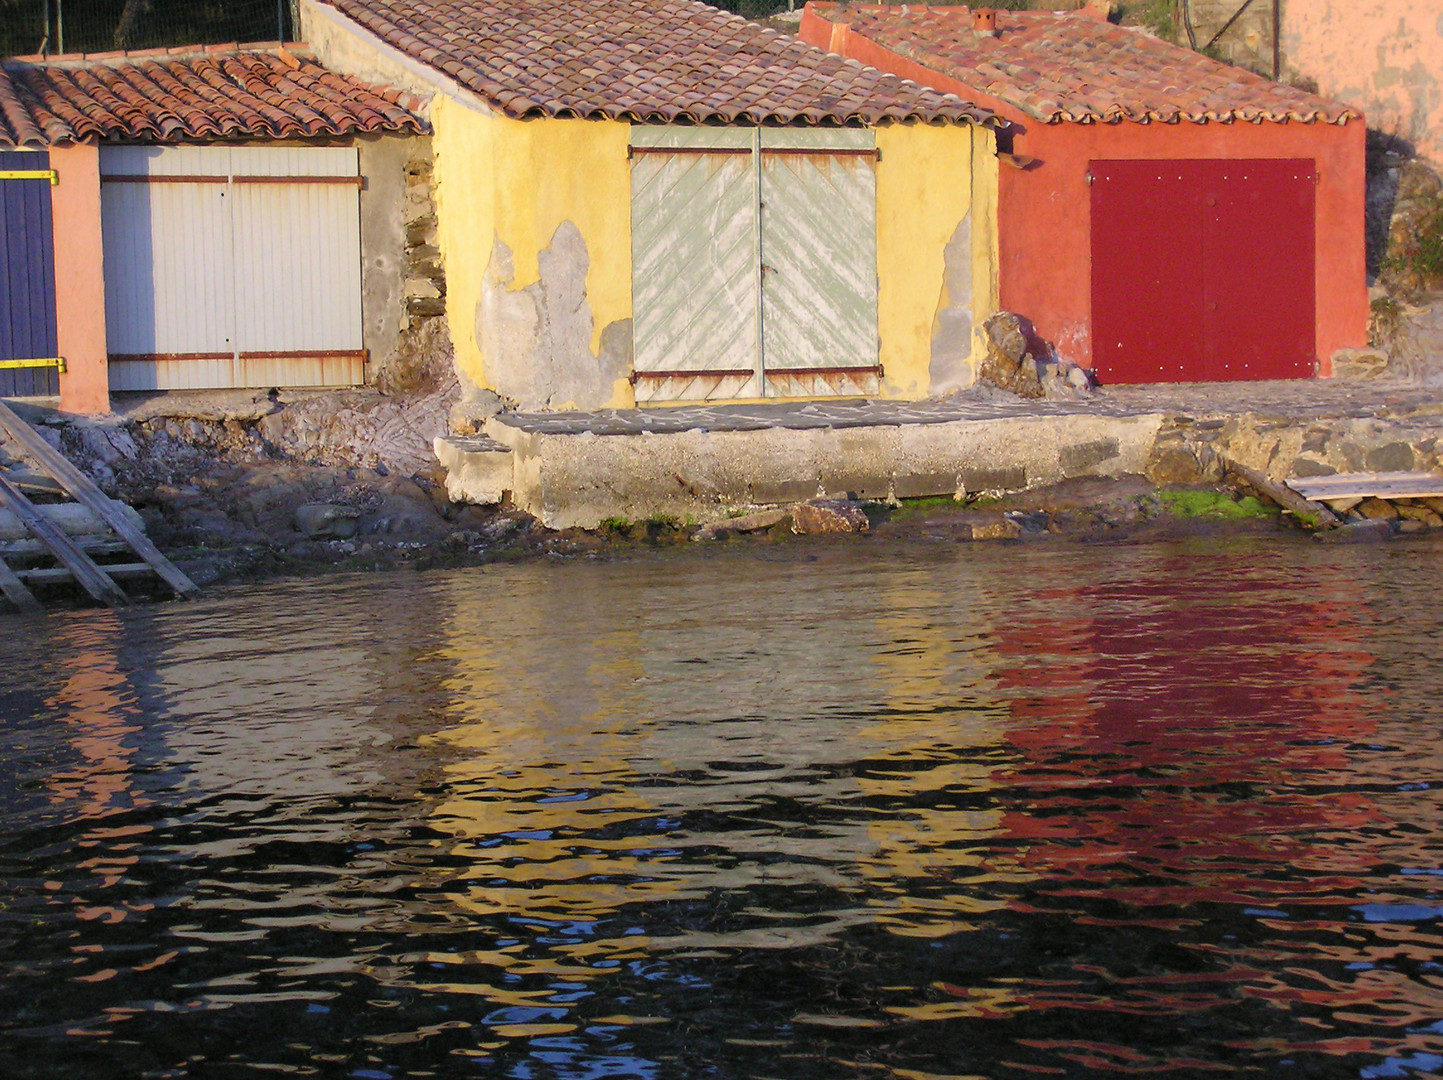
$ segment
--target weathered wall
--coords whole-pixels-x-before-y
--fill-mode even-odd
[[[58,348],[68,367],[60,377],[61,409],[73,413],[98,414],[110,412],[106,337],[98,146],[94,144],[75,144],[49,148],[50,166],[58,172],[59,184],[51,189],[52,200]]]
[[[964,83],[879,46],[807,11],[800,26],[802,39],[920,83],[960,95],[996,112],[1012,124],[1014,154],[1038,159],[1027,169],[1002,166],[997,173],[998,301],[1000,307],[1027,316],[1063,356],[1085,367],[1091,366],[1091,239],[1087,174],[1091,159],[1307,158],[1315,162],[1319,177],[1316,206],[1316,349],[1325,375],[1335,349],[1366,345],[1368,312],[1364,237],[1365,129],[1357,120],[1345,124],[1041,124],[1011,106]]]
[[[989,152],[990,133],[970,126],[898,124],[877,127],[877,230],[879,355],[885,373],[881,397],[914,399],[967,387],[975,380],[973,326],[990,314],[995,300],[991,284],[994,280],[991,193],[995,186],[995,156]]]
[[[627,149],[629,126],[623,123],[552,119],[521,121],[482,113],[448,97],[438,97],[432,105],[439,245],[447,276],[446,306],[460,375],[473,386],[489,388],[525,408],[599,408],[632,405],[630,329],[631,305],[630,200]]]
[[[369,82],[391,86],[408,91],[426,100],[445,85],[455,86],[447,77],[409,58],[331,8],[314,0],[300,0],[298,7],[300,36],[315,52],[326,67]]]
[[[367,380],[373,381],[376,371],[388,365],[395,351],[402,327],[403,297],[405,166],[411,150],[410,140],[391,137],[370,137],[357,140],[360,172],[365,181],[360,193],[363,341],[368,353]]]
[[[1407,0],[1284,0],[1282,44],[1286,74],[1315,81],[1321,94],[1353,104],[1365,112],[1370,128],[1409,140],[1419,154],[1443,165],[1443,11],[1438,4]]]
[[[402,337],[426,319],[444,314],[445,281],[436,245],[436,219],[431,187],[432,161],[431,139],[424,136],[358,138],[361,174],[365,179],[360,201],[361,229],[363,338],[368,353],[367,382],[385,389],[404,385],[413,373],[401,370],[412,357]]]
[[[1238,15],[1244,0],[1191,0],[1192,20],[1199,48],[1203,48],[1217,34],[1222,31],[1211,53],[1229,63],[1246,68],[1268,77],[1272,76],[1273,54],[1273,14],[1271,0],[1255,0]],[[1229,19],[1237,15],[1232,25],[1223,30]]]

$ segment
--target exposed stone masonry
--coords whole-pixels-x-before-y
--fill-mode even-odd
[[[429,143],[418,143],[418,153],[406,164],[404,285],[403,292],[405,311],[403,330],[410,329],[427,319],[443,316],[445,312],[446,282],[437,240],[437,219],[433,193],[433,158]]]

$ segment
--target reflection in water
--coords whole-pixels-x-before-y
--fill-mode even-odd
[[[1436,623],[1401,600],[1432,588],[1441,560],[1431,547],[1355,551],[1241,543],[1074,551],[844,545],[656,555],[630,563],[509,567],[282,584],[193,605],[56,616],[7,646],[0,790],[8,820],[0,847],[0,1068],[14,1076],[226,1076],[273,1072],[328,1076],[1081,1076],[1100,1072],[1384,1077],[1443,1071],[1442,877]]]

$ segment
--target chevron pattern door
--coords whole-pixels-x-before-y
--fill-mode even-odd
[[[637,402],[866,395],[878,390],[875,149],[871,130],[637,127],[632,130],[632,194],[634,378]]]

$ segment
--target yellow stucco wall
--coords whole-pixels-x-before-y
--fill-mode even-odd
[[[497,356],[488,357],[477,328],[478,304],[496,292],[495,275],[488,295],[487,282],[498,240],[511,254],[511,276],[504,289],[517,294],[541,283],[541,254],[551,246],[563,224],[569,222],[579,231],[589,263],[585,276],[585,300],[591,312],[590,352],[599,353],[605,327],[631,318],[630,190],[627,152],[629,124],[605,121],[541,119],[521,121],[482,112],[440,94],[432,102],[438,237],[447,278],[447,310],[459,372],[475,385],[507,391],[514,388],[498,385]],[[619,407],[632,403],[630,384],[624,378],[612,380],[611,397],[598,401],[548,400],[550,407]]]
[[[930,368],[939,312],[969,298],[951,294],[970,288],[974,326],[995,310],[995,158],[990,149],[991,132],[971,126],[895,124],[877,128],[876,142],[881,154],[877,167],[878,321],[881,360],[885,375],[881,392],[887,398],[918,399],[932,392]],[[970,274],[962,267],[948,273],[944,249],[971,212]]]
[[[635,403],[632,388],[602,339],[608,327],[624,326],[628,345],[631,310],[630,186],[627,123],[545,119],[517,122],[438,95],[431,105],[439,243],[447,277],[447,311],[460,375],[474,385],[495,390],[527,407],[562,408],[626,407]],[[944,312],[969,304],[974,326],[996,308],[996,164],[989,131],[971,126],[895,124],[877,128],[878,326],[885,398],[918,399],[933,393],[933,340]],[[580,234],[586,265],[583,322],[559,345],[553,323],[565,315],[546,306],[571,308],[577,292],[544,280],[544,261],[557,266],[566,223]],[[961,266],[947,266],[947,248],[965,222],[970,226]],[[970,331],[963,327],[961,347],[968,366],[945,390],[971,383]],[[574,368],[587,368],[589,382],[569,378]]]

